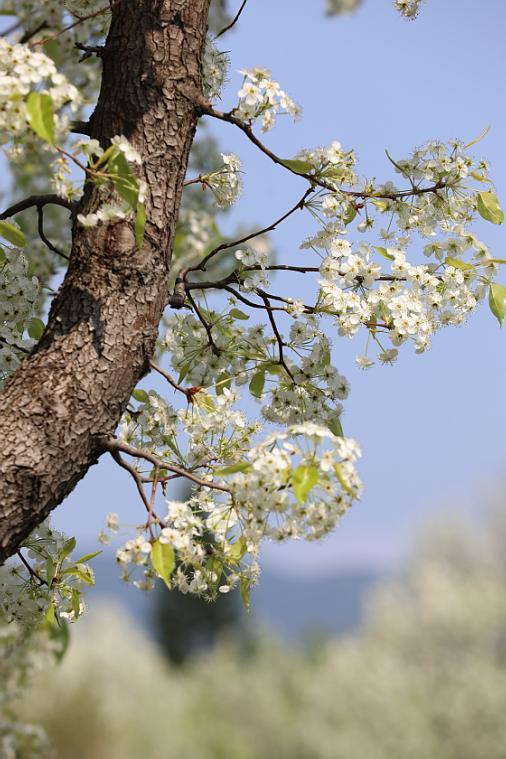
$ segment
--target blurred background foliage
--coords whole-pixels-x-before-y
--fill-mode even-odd
[[[421,535],[415,552],[402,573],[377,585],[370,595],[362,625],[354,634],[294,648],[263,632],[243,634],[244,619],[234,611],[234,601],[227,599],[226,606],[191,608],[166,593],[159,608],[159,629],[165,628],[165,646],[159,646],[138,629],[119,607],[106,606],[77,628],[68,653],[60,666],[39,679],[19,708],[26,719],[44,725],[55,746],[56,757],[63,759],[138,759],[139,755],[156,759],[388,759],[503,759],[506,755],[506,555],[506,520],[503,495],[478,521],[451,514]],[[199,629],[208,648],[200,649],[193,630]]]

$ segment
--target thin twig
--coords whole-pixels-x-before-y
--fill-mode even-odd
[[[0,343],[2,343],[10,346],[28,355],[31,351],[28,349],[22,346],[20,346],[14,343],[11,343],[2,336],[0,336]]]
[[[167,372],[161,367],[154,362],[150,360],[150,367],[155,371],[165,378],[174,389],[184,394],[187,399],[188,403],[193,403],[194,397],[202,388],[198,387],[190,387],[186,388],[177,383],[177,381],[173,378],[171,374]]]
[[[198,318],[204,327],[206,331],[208,338],[208,343],[212,350],[215,355],[220,355],[220,350],[214,340],[212,335],[211,326],[204,317],[201,312],[191,294],[192,293],[187,292],[187,296],[190,303]]]
[[[159,468],[157,466],[155,469],[155,474],[152,485],[151,495],[149,503],[148,514],[148,527],[151,538],[154,540],[155,536],[153,531],[152,524],[156,494],[157,485],[158,485],[159,472]]]
[[[0,213],[0,220],[7,219],[32,207],[42,207],[50,204],[60,206],[72,212],[75,210],[75,204],[55,194],[48,194],[46,195],[33,195],[28,197],[21,201],[17,202]]]
[[[257,287],[256,292],[259,296],[263,298],[264,296],[270,299],[273,299],[285,303],[289,306],[293,304],[293,300],[274,294],[269,293]],[[316,309],[314,307],[303,304],[304,312],[307,313],[315,313]],[[286,311],[288,309],[284,308],[280,310]],[[273,309],[271,306],[271,310],[277,310]]]
[[[229,487],[212,481],[203,480],[188,471],[163,462],[160,458],[148,451],[136,448],[116,438],[108,438],[103,440],[103,447],[111,452],[121,451],[135,458],[140,458],[149,462],[155,466],[172,472],[188,479],[200,486],[225,492],[230,492]]]
[[[147,499],[142,483],[143,481],[140,475],[135,468],[122,458],[118,450],[110,450],[111,456],[118,465],[128,471],[134,480],[140,496],[148,515],[154,516],[156,520],[160,525],[162,527],[166,527],[165,522],[158,517],[153,511]]]
[[[221,288],[231,293],[235,297],[246,305],[252,308],[260,309],[268,311],[281,311],[286,312],[286,309],[284,308],[274,306],[258,304],[248,299],[243,295],[230,286],[225,286]]]
[[[203,185],[202,190],[206,187],[211,187],[210,183],[208,181],[204,176],[200,175],[196,177],[191,179],[189,179],[184,181],[183,186],[186,187],[195,184],[199,184],[199,183]]]
[[[181,275],[184,279],[188,273],[192,271],[203,271],[210,260],[221,251],[240,245],[256,237],[274,230],[285,220],[298,210],[303,209],[305,202],[309,195],[315,192],[311,186],[292,208],[268,226],[247,235],[242,238],[230,242],[222,243],[207,254],[203,260],[197,265],[187,268]]]
[[[47,581],[42,578],[30,565],[26,559],[25,559],[20,550],[19,549],[16,553],[24,565],[27,569],[30,575],[37,579],[41,585],[48,585]]]
[[[236,15],[230,23],[225,27],[216,35],[215,39],[217,39],[223,35],[228,31],[236,24],[240,17],[247,3],[247,0],[243,0],[243,1]]]
[[[79,17],[76,21],[64,28],[58,32],[41,39],[33,43],[31,43],[30,47],[34,47],[42,45],[49,41],[57,38],[66,32],[74,28],[85,21],[93,18],[110,10],[110,6],[108,5],[92,13],[82,17]]]
[[[279,364],[283,367],[294,383],[295,381],[292,373],[286,363],[283,350],[284,344],[282,337],[279,331],[275,320],[272,311],[268,297],[259,293],[260,296],[268,308],[267,314],[278,344],[279,358]]]
[[[48,25],[46,21],[42,21],[39,25],[32,30],[27,30],[20,40],[20,44],[26,44],[36,35],[45,28],[47,28]]]
[[[46,236],[44,230],[44,225],[43,206],[37,204],[38,224],[38,233],[41,239],[48,248],[50,250],[67,261],[69,261],[69,257],[64,253],[54,246],[51,242]]]
[[[233,112],[224,112],[216,110],[209,104],[200,103],[201,113],[237,126],[257,148],[276,164],[281,166],[286,170],[295,175],[304,178],[312,184],[334,193],[338,192],[349,197],[363,199],[377,199],[398,200],[408,197],[430,193],[435,193],[450,186],[441,181],[429,187],[400,191],[396,193],[383,193],[347,190],[336,187],[315,175],[293,169],[282,159],[270,150],[254,133],[249,123],[243,121],[235,116]]]

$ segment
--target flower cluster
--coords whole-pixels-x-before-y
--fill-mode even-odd
[[[227,208],[235,202],[240,194],[242,187],[240,175],[241,166],[241,162],[238,156],[234,154],[222,154],[223,167],[213,172],[202,177],[203,183],[211,189],[214,195],[216,203],[219,208]]]
[[[361,452],[355,440],[336,436],[325,427],[309,422],[304,424],[289,426],[284,433],[273,433],[247,454],[248,465],[230,481],[233,500],[243,520],[243,534],[247,541],[256,544],[265,536],[280,540],[292,538],[318,539],[329,532],[361,492],[361,484],[354,465]]]
[[[266,132],[274,126],[278,114],[289,114],[295,119],[300,116],[301,109],[281,88],[278,82],[272,80],[270,70],[259,67],[252,69],[244,69],[240,72],[244,77],[242,86],[238,93],[239,100],[234,112],[239,119],[250,122],[261,118],[262,131]]]
[[[204,93],[209,100],[216,100],[220,95],[221,90],[226,79],[229,68],[229,58],[227,54],[218,50],[210,36],[208,36],[204,50],[203,67],[203,87]]]
[[[76,546],[75,538],[66,539],[64,535],[51,528],[47,522],[42,522],[21,545],[20,552],[24,549],[28,552],[23,562],[12,561],[0,567],[0,608],[7,621],[15,620],[21,624],[33,627],[40,623],[44,618],[52,623],[56,620],[76,621],[84,609],[81,593],[82,585],[94,585],[94,574],[86,562],[97,555],[98,551],[76,559],[70,555]]]
[[[65,135],[68,128],[68,122],[65,116],[60,113],[62,108],[68,104],[72,110],[76,110],[80,102],[80,92],[57,69],[53,60],[43,53],[33,51],[25,44],[12,44],[0,37],[0,135],[0,143],[4,144],[11,141],[26,140],[36,135],[32,127],[33,117],[30,111],[30,93],[41,92],[49,97],[55,114],[55,130],[57,134]]]
[[[31,347],[32,341],[24,338],[24,332],[29,326],[38,297],[38,282],[36,278],[28,276],[28,262],[19,249],[11,248],[3,251],[0,255],[0,386],[7,375],[14,371],[20,362],[23,352]]]
[[[166,468],[158,471],[156,478],[162,478],[164,471],[178,471],[183,466],[197,478],[192,496],[185,502],[168,501],[168,513],[162,517],[152,512],[147,524],[116,553],[124,578],[142,589],[152,589],[157,574],[171,587],[212,598],[218,592],[225,593],[239,583],[244,599],[248,598],[250,585],[256,581],[259,571],[257,560],[261,541],[266,538],[297,538],[316,539],[332,529],[362,489],[354,464],[361,453],[355,441],[334,435],[329,429],[313,423],[287,426],[286,432],[270,435],[262,442],[252,447],[252,436],[258,434],[259,424],[248,422],[242,413],[235,410],[236,394],[225,389],[215,398],[200,389],[195,395],[193,403],[178,412],[176,417],[156,393],[150,391],[134,414],[126,417],[122,430],[123,440],[158,455]],[[134,570],[141,568],[142,574],[139,580]]]
[[[0,646],[2,653],[0,661],[0,755],[6,759],[15,759],[20,756],[44,757],[50,755],[48,740],[44,730],[25,721],[17,720],[13,712],[13,704],[36,674],[48,669],[63,652],[65,645],[63,639],[48,634],[48,629],[41,628],[30,630],[16,622],[6,624],[0,615]]]
[[[424,0],[394,0],[394,6],[404,17],[412,19],[418,15],[420,8],[421,4]]]
[[[322,224],[323,229],[300,246],[306,249],[322,249],[320,268],[320,296],[315,310],[334,318],[339,334],[351,337],[364,325],[380,350],[379,359],[388,364],[397,356],[396,348],[411,338],[419,353],[429,347],[431,335],[442,326],[461,324],[484,295],[497,270],[497,264],[486,247],[467,227],[477,213],[493,223],[500,223],[503,217],[494,194],[490,191],[480,192],[469,184],[469,178],[479,183],[488,182],[486,162],[473,160],[462,143],[454,141],[448,144],[433,141],[416,150],[409,159],[393,162],[396,171],[409,181],[411,189],[403,192],[392,182],[374,187],[366,184],[360,204],[352,198],[360,195],[342,189],[329,193],[323,192],[311,202],[333,221]],[[379,241],[390,247],[362,243],[355,247],[345,238],[346,228],[357,215],[358,210],[365,218],[357,224],[357,232],[374,231],[378,219],[386,216],[389,222],[379,230]],[[422,264],[409,261],[407,249],[415,234],[425,242],[422,253],[432,261]],[[396,347],[385,349],[382,345],[382,334]],[[371,360],[361,357],[359,363],[363,366],[373,365]],[[386,272],[380,262],[385,258],[391,264]],[[470,252],[469,260],[463,259]]]
[[[88,175],[92,178],[100,194],[105,200],[97,209],[87,214],[78,214],[77,219],[82,226],[89,227],[94,227],[100,222],[106,222],[116,219],[124,219],[131,216],[134,211],[138,224],[140,207],[144,212],[144,204],[146,189],[146,183],[142,180],[137,179],[130,167],[131,164],[140,165],[142,161],[140,154],[123,134],[112,137],[110,146],[105,153],[96,140],[79,141],[74,150],[81,150],[89,159]],[[121,202],[110,200],[112,187],[116,190]]]

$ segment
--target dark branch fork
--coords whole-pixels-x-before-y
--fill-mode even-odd
[[[222,492],[230,493],[230,487],[213,481],[206,480],[199,477],[192,472],[170,464],[166,463],[159,457],[149,451],[134,447],[114,437],[110,437],[102,441],[103,448],[111,452],[122,452],[136,459],[142,459],[149,462],[157,469],[170,471],[180,477],[187,478],[195,484],[201,487],[218,490]]]

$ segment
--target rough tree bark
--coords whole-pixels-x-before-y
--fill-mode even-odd
[[[146,203],[147,221],[143,251],[137,251],[131,222],[118,221],[87,229],[74,222],[72,250],[67,276],[54,300],[44,335],[30,356],[26,358],[0,395],[0,438],[3,442],[0,463],[0,562],[13,553],[23,538],[70,493],[103,451],[100,439],[113,433],[135,385],[147,370],[167,296],[171,251],[185,172],[198,114],[196,103],[201,89],[201,62],[210,0],[116,0],[112,4],[112,22],[103,57],[103,79],[98,103],[91,121],[91,135],[107,147],[112,136],[124,133],[144,158],[140,175],[148,184]],[[99,202],[96,191],[88,187],[77,211],[85,213],[95,210]]]

